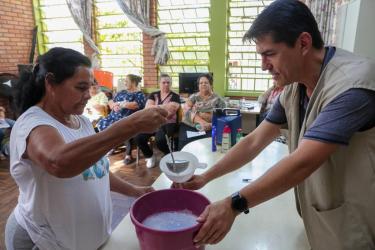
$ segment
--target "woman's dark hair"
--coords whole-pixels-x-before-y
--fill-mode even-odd
[[[170,75],[166,73],[161,73],[159,77],[159,79],[164,78],[170,78],[171,79]]]
[[[135,83],[137,87],[139,83],[140,83],[142,79],[143,78],[137,75],[132,74],[128,74],[127,76],[131,82],[135,82]]]
[[[24,71],[21,75],[19,81],[14,86],[14,95],[16,107],[18,114],[21,114],[30,107],[38,103],[42,99],[45,94],[45,80],[47,73],[50,73],[53,78],[53,84],[59,85],[65,80],[71,77],[75,74],[78,67],[81,66],[91,67],[90,59],[82,54],[74,50],[65,48],[56,47],[51,49],[46,53],[38,57],[37,62],[32,70],[33,71]]]
[[[296,40],[302,32],[307,32],[311,35],[313,48],[320,49],[324,46],[324,43],[322,37],[315,19],[313,15],[307,6],[299,0],[276,0],[263,10],[257,17],[250,28],[245,34],[243,38],[244,41],[249,40],[249,41],[258,39],[265,35],[270,34],[274,42],[277,43],[283,42],[290,47],[294,47]]]
[[[199,86],[199,82],[202,77],[204,77],[208,79],[210,85],[213,86],[213,78],[211,74],[209,73],[205,73],[200,75],[199,76],[197,79],[197,83]]]

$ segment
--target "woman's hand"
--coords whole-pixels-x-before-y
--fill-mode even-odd
[[[131,121],[126,124],[130,124],[136,128],[135,130],[139,133],[152,133],[156,131],[160,128],[160,126],[166,123],[167,121],[168,112],[166,110],[159,107],[149,107],[151,108],[141,110],[136,112],[129,116],[128,115],[127,121]]]
[[[203,175],[193,175],[193,176],[191,179],[184,183],[172,183],[172,187],[175,188],[181,188],[195,190],[199,189],[206,185],[208,181],[207,181]]]
[[[175,102],[171,102],[163,105],[160,106],[163,108],[167,110],[168,112],[168,117],[172,117],[177,111],[180,105],[180,104]]]
[[[147,193],[155,191],[155,189],[153,187],[149,186],[134,186],[134,189],[131,195],[131,196],[135,197],[139,197]]]
[[[109,106],[112,111],[113,109],[113,107],[115,103],[113,100],[109,100],[108,102],[108,106]]]
[[[114,112],[119,112],[121,109],[121,103],[119,102],[115,102],[114,104],[113,102],[112,109]]]
[[[211,123],[212,119],[212,113],[210,112],[201,112],[200,111],[199,116],[208,123]]]
[[[216,244],[222,240],[226,235],[229,231],[236,217],[239,213],[235,212],[231,207],[231,198],[229,197],[225,199],[211,204],[206,207],[204,211],[197,219],[197,221],[203,224],[198,233],[195,237],[194,240],[195,245],[198,246],[205,244]]]
[[[206,122],[206,121],[203,120],[198,123],[201,125],[201,130],[204,131],[209,131],[212,127],[211,123]]]
[[[124,101],[122,107],[123,108],[125,108],[131,110],[138,110],[139,108],[138,103],[134,101],[132,102],[128,102]]]

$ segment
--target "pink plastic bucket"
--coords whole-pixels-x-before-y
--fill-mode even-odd
[[[190,210],[194,215],[199,216],[210,202],[206,197],[199,193],[193,191],[181,189],[165,189],[146,194],[137,199],[133,204],[130,211],[131,220],[135,226],[137,236],[142,250],[195,250],[197,249],[204,250],[204,245],[199,248],[194,247],[193,240],[201,225],[200,224],[184,229],[172,231],[165,231],[149,228],[142,224],[146,217],[157,213],[171,211],[180,211],[186,209]]]

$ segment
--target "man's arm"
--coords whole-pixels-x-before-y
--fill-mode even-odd
[[[275,124],[265,121],[264,122],[232,148],[230,150],[224,157],[207,171],[201,175],[193,176],[193,178],[187,182],[180,184],[174,184],[175,187],[181,187],[189,189],[199,189],[212,180],[235,170],[241,167],[248,162],[252,160],[269,144],[280,134],[280,125]]]
[[[248,162],[252,160],[268,145],[280,134],[280,126],[269,122],[264,122],[232,148],[230,150],[222,159],[211,168],[202,175],[209,181],[219,177],[235,170],[241,167]]]
[[[282,193],[297,185],[313,173],[336,149],[338,145],[336,144],[304,139],[293,153],[283,159],[276,164],[257,180],[240,190],[240,194],[248,200],[248,207],[253,207]],[[231,209],[231,198],[227,197],[210,205],[209,205],[198,219],[199,221],[204,223],[194,240],[197,245],[206,244],[215,244],[222,240],[231,228],[235,218],[240,213]]]
[[[253,207],[286,191],[300,183],[308,177],[326,161],[329,157],[337,148],[338,144],[329,143],[313,140],[303,139],[297,149],[292,153],[284,158],[276,164],[258,179],[241,190],[240,193],[247,198],[249,207]]]

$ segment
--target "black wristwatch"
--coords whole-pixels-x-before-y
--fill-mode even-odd
[[[246,198],[241,196],[239,192],[236,192],[232,194],[231,199],[231,205],[232,209],[237,210],[235,211],[243,212],[246,214],[250,213],[249,212],[248,206]]]

